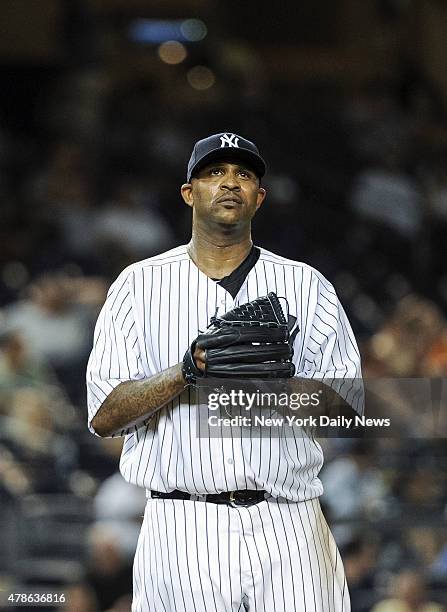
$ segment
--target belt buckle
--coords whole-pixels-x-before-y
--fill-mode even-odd
[[[234,508],[245,507],[247,507],[247,503],[242,499],[242,500],[235,497],[235,493],[238,491],[231,491],[229,495],[229,501],[230,505]]]

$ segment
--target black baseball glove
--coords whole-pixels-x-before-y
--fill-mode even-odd
[[[272,293],[237,307],[220,316],[212,317],[206,332],[199,335],[186,352],[183,361],[183,374],[187,383],[194,383],[198,377],[250,378],[286,378],[294,376],[295,368],[292,362],[293,350],[291,346],[287,321],[276,293]],[[205,352],[205,371],[199,369],[194,359],[194,353],[197,347]]]

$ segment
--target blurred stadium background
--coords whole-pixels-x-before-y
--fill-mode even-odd
[[[189,240],[190,216],[179,195],[192,143],[212,132],[237,131],[256,141],[268,162],[268,203],[254,225],[255,243],[317,267],[334,283],[360,342],[366,376],[443,378],[447,372],[447,265],[447,3],[443,0],[328,0],[274,3],[257,0],[2,0],[0,7],[0,485],[0,590],[2,594],[40,588],[66,592],[68,602],[60,608],[71,612],[126,611],[130,610],[131,562],[144,504],[143,493],[127,486],[117,472],[120,441],[95,439],[86,429],[84,374],[94,323],[109,284],[125,265]],[[324,506],[343,554],[355,612],[440,611],[447,606],[446,440],[412,436],[418,425],[403,440],[325,440]]]

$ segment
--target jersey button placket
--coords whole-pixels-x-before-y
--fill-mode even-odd
[[[233,307],[234,303],[232,298],[230,294],[223,288],[217,284],[217,297],[216,301],[217,315],[221,315]]]

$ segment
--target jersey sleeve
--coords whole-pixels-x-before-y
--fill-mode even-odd
[[[134,310],[132,304],[129,285],[125,277],[120,276],[111,286],[95,327],[93,346],[88,363],[86,377],[87,387],[88,425],[91,432],[96,433],[91,425],[91,421],[106,398],[116,386],[125,381],[141,379],[145,377],[142,364],[137,333]],[[123,430],[115,435],[125,435],[128,430]]]
[[[346,400],[357,413],[363,414],[364,404],[364,391],[362,377],[360,353],[350,323],[333,287],[329,282],[318,279],[317,283],[315,308],[313,312],[313,317],[309,318],[304,337],[305,345],[300,363],[298,364],[296,377],[326,379],[330,385]]]

